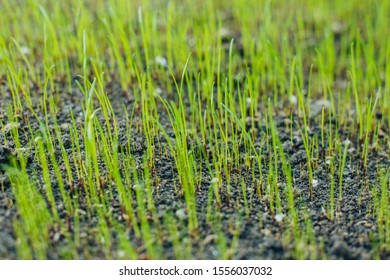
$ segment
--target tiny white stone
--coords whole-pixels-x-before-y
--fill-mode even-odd
[[[16,122],[9,122],[11,123],[7,123],[3,128],[3,132],[7,133],[8,132],[12,129],[15,128],[19,128],[20,126],[20,124]]]
[[[285,214],[281,213],[276,215],[275,214],[275,219],[277,222],[281,222],[285,216]]]
[[[63,130],[67,130],[71,128],[71,125],[68,123],[63,123],[60,125],[60,129]]]
[[[55,242],[59,241],[61,235],[60,232],[56,232],[53,237],[53,241],[55,241]]]
[[[317,187],[318,185],[318,180],[314,179],[313,178],[312,183],[313,187]]]
[[[121,251],[118,251],[118,257],[120,257],[121,258],[125,256],[125,252],[123,250],[119,250]]]
[[[343,145],[348,145],[352,142],[347,138],[343,143],[345,144]]]
[[[338,33],[342,32],[344,28],[344,26],[341,22],[337,21],[336,21],[334,22],[333,22],[331,26],[332,26],[332,31]]]
[[[249,96],[247,99],[246,97],[246,101],[249,105],[251,102],[251,98]]]
[[[211,181],[211,183],[218,183],[219,181],[219,179],[215,177],[215,179],[214,177]]]
[[[185,210],[186,209],[178,209],[175,214],[176,214],[177,217],[183,220],[187,218],[187,216]]]
[[[293,95],[289,97],[289,100],[291,104],[296,105],[298,100],[297,101],[297,97],[294,95]]]
[[[331,106],[331,102],[327,100],[323,99],[319,100],[318,100],[311,104],[311,115],[316,115],[322,112],[323,109],[329,109]]]
[[[31,51],[30,50],[27,46],[21,46],[20,49],[22,53],[26,55],[30,54]]]
[[[218,35],[221,37],[225,37],[229,35],[230,34],[230,30],[228,28],[224,27],[223,26],[220,30],[219,28]]]
[[[156,89],[155,87],[154,93],[155,98],[156,97],[162,93],[163,92],[161,88],[157,87]]]
[[[167,64],[167,59],[161,56],[157,56],[155,59],[156,63],[161,66],[164,67],[165,67],[169,64]]]

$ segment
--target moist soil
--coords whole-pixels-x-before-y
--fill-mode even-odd
[[[351,134],[348,122],[339,128],[340,139],[347,139],[351,142],[347,157],[343,181],[343,193],[341,207],[336,207],[335,220],[331,221],[327,212],[330,199],[330,186],[329,167],[324,150],[318,150],[317,167],[313,175],[317,182],[313,187],[313,200],[309,199],[309,186],[304,146],[298,125],[294,122],[290,133],[290,116],[288,112],[292,112],[292,119],[298,120],[298,110],[288,103],[281,102],[280,108],[275,108],[274,117],[284,150],[289,159],[294,179],[294,191],[296,206],[302,217],[304,212],[312,222],[314,254],[303,256],[307,258],[344,259],[371,259],[375,258],[390,259],[390,252],[375,252],[375,243],[378,237],[377,221],[374,212],[370,188],[378,183],[378,167],[388,167],[390,162],[389,153],[385,150],[388,131],[379,131],[378,145],[369,148],[368,168],[364,168],[358,148],[360,144],[357,135]],[[252,181],[252,170],[244,166],[239,170],[233,170],[231,181],[231,199],[229,199],[225,187],[220,190],[221,205],[212,205],[221,212],[222,230],[227,236],[228,247],[233,240],[234,232],[232,225],[237,219],[241,221],[237,250],[228,257],[234,259],[295,259],[292,243],[285,243],[284,237],[291,230],[286,218],[277,218],[271,211],[269,198],[265,195],[259,195],[256,183]],[[178,182],[177,170],[172,156],[156,148],[155,166],[152,178],[154,201],[159,218],[163,221],[163,213],[170,210],[182,224],[184,229],[187,220],[185,199],[177,188]],[[206,167],[204,158],[199,154],[196,159],[197,163],[204,166],[202,182],[196,194],[196,206],[199,225],[196,235],[192,237],[192,258],[197,259],[219,259],[217,239],[213,225],[206,220],[209,188],[213,178]],[[107,90],[118,119],[119,129],[119,149],[125,149],[130,136],[131,150],[137,161],[137,167],[141,173],[146,151],[146,141],[140,129],[141,111],[136,109],[132,128],[128,128],[123,112],[125,109],[130,115],[134,104],[130,94],[124,94],[117,85],[111,84]],[[0,259],[18,259],[16,247],[17,242],[13,227],[14,220],[20,219],[9,179],[3,170],[0,173]],[[88,259],[121,258],[116,247],[119,241],[115,232],[113,232],[113,248],[108,257],[94,235],[97,225],[97,217],[80,216],[80,237],[84,241],[78,251],[78,259]],[[70,109],[72,110],[80,129],[85,119],[81,107],[84,97],[76,89],[74,94],[59,93],[59,111],[57,115],[61,129],[64,146],[70,157],[72,152],[70,131],[71,123]],[[26,109],[20,119],[19,134],[28,159],[27,170],[36,176],[38,190],[45,196],[43,177],[34,149],[28,143],[32,137],[25,121],[28,120],[33,131],[39,129],[39,124]],[[15,148],[9,132],[0,135],[0,164],[4,165],[11,164],[11,159],[19,153]],[[51,249],[47,254],[50,259],[63,258],[62,252],[67,248],[67,240],[53,230],[51,234]],[[255,147],[263,149],[264,159],[272,152],[272,144],[268,150],[266,142],[273,143],[271,138],[264,138],[266,131],[266,124],[260,122],[256,130],[257,140]],[[52,172],[53,189],[59,213],[72,234],[73,220],[66,217],[58,187]],[[111,203],[114,218],[126,228],[118,196],[113,187],[113,198]],[[141,241],[136,238],[130,229],[125,232],[134,245],[140,258],[149,258]],[[321,114],[312,117],[310,128],[311,136],[317,134],[319,140],[321,133]],[[9,123],[5,108],[13,102],[7,94],[0,106],[0,114],[5,125]],[[172,244],[167,238],[163,242],[164,258],[171,259],[175,258]],[[174,142],[174,136],[165,110],[161,107],[161,122]],[[242,198],[241,178],[245,178],[248,202],[250,206],[249,213],[244,214],[244,202]],[[263,169],[264,180],[259,191],[264,191],[269,167],[265,159]],[[281,191],[282,213],[288,214],[287,199]],[[335,201],[338,202],[338,179],[336,175],[335,184]],[[162,137],[157,139],[161,148],[166,144],[166,140]],[[200,144],[194,137],[189,143],[195,147]],[[87,205],[79,198],[80,209],[86,209]],[[57,146],[57,158],[61,164],[61,152]],[[204,143],[206,151],[210,151],[210,143]],[[299,222],[304,229],[305,221],[301,218]],[[377,116],[375,121],[380,121],[381,116]],[[82,190],[81,186],[76,184],[76,188]],[[329,139],[325,138],[325,148]],[[226,187],[226,178],[222,185]],[[182,238],[188,235],[184,232]]]

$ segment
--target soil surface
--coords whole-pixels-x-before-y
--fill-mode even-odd
[[[293,123],[293,143],[290,139],[289,116],[284,113],[284,105],[275,109],[275,119],[284,150],[293,169],[296,207],[301,213],[306,212],[312,223],[313,236],[316,249],[309,257],[335,259],[373,259],[378,254],[381,259],[390,259],[390,252],[374,252],[373,247],[378,234],[377,221],[373,214],[373,205],[370,188],[378,182],[378,167],[388,167],[390,163],[389,153],[383,148],[370,147],[367,171],[364,167],[360,155],[356,150],[360,144],[356,135],[350,135],[348,123],[339,129],[340,138],[351,142],[347,157],[343,181],[343,197],[340,209],[336,210],[336,221],[329,220],[326,210],[329,206],[330,180],[328,173],[329,165],[323,151],[318,151],[317,168],[314,173],[313,200],[309,199],[308,178],[304,146],[297,123]],[[234,199],[229,201],[224,186],[221,191],[221,205],[213,205],[221,210],[222,230],[228,237],[228,242],[233,242],[235,232],[231,227],[237,220],[241,221],[237,250],[230,258],[237,259],[293,259],[294,253],[290,244],[285,242],[284,237],[290,228],[283,216],[277,217],[271,213],[268,196],[258,196],[257,182],[252,182],[251,170],[244,166],[232,173],[231,184],[231,195]],[[155,171],[152,177],[154,189],[153,193],[157,212],[162,221],[164,212],[170,210],[183,225],[184,232],[187,217],[185,200],[175,187],[178,183],[177,171],[172,156],[158,151],[155,155]],[[192,239],[192,256],[196,259],[219,259],[215,231],[207,221],[207,212],[208,192],[212,179],[202,157],[196,159],[199,165],[204,165],[202,183],[196,195],[196,206],[199,222],[198,235]],[[19,218],[10,182],[4,171],[0,171],[0,259],[17,259],[16,243],[13,222]],[[123,92],[113,84],[107,91],[117,114],[120,130],[119,146],[126,146],[128,137],[131,138],[131,149],[141,170],[146,150],[145,138],[138,128],[141,121],[139,109],[135,111],[134,126],[127,135],[128,127],[123,116],[123,103],[130,114],[134,103],[131,99],[125,101]],[[43,178],[35,152],[28,143],[27,139],[31,139],[30,132],[24,119],[28,120],[33,129],[39,129],[38,121],[25,110],[18,128],[25,150],[17,152],[8,131],[4,134],[6,139],[0,138],[0,164],[5,165],[10,164],[11,158],[21,152],[28,154],[28,169],[33,175],[36,171],[37,188],[43,193]],[[71,124],[70,109],[74,114],[77,122],[82,126],[83,122],[83,112],[81,106],[84,97],[77,93],[72,95],[60,93],[60,110],[57,115],[66,152],[71,156],[70,128]],[[78,257],[82,259],[99,259],[107,257],[98,241],[93,237],[96,230],[96,218],[80,215],[80,235],[84,245],[80,248]],[[63,258],[62,250],[67,247],[67,241],[54,231],[51,235],[51,245],[53,249],[47,254],[50,259]],[[258,126],[256,147],[262,147],[265,159],[272,151],[268,150],[266,141],[272,142],[271,138],[261,142],[266,132],[266,123]],[[53,188],[58,204],[59,214],[71,230],[74,221],[68,219],[61,201],[58,187],[54,183]],[[113,188],[112,211],[118,222],[126,227],[117,195]],[[241,197],[242,188],[238,183],[240,178],[246,178],[248,202],[251,206],[246,216],[244,212],[244,201],[235,197]],[[127,236],[133,243],[140,257],[148,258],[142,243],[135,237],[133,231],[127,230]],[[12,101],[6,95],[0,106],[0,114],[5,125],[9,124],[5,109]],[[310,133],[321,137],[320,116],[313,116]],[[167,239],[164,245],[164,257],[171,260],[175,257],[172,244]],[[167,115],[161,107],[161,121],[173,139]],[[115,247],[119,241],[113,232],[112,258],[119,258],[120,254]],[[383,142],[376,147],[386,147],[385,140],[390,131],[380,131],[378,140]],[[286,197],[282,194],[283,213],[288,214]],[[265,180],[270,167],[264,164],[263,171]],[[336,176],[335,201],[338,199],[338,179]],[[86,209],[83,199],[79,199],[80,209]],[[161,147],[167,144],[162,136],[160,140]],[[264,180],[261,185],[260,191],[268,185]],[[61,153],[58,147],[58,157],[61,167]],[[193,139],[192,145],[197,145],[197,140]],[[293,119],[297,117],[293,107]],[[304,226],[305,220],[298,221]],[[206,149],[211,149],[206,142]],[[81,190],[81,186],[75,186]]]

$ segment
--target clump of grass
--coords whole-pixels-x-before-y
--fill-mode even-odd
[[[44,199],[30,179],[25,168],[25,161],[19,157],[20,163],[19,167],[14,160],[14,167],[4,167],[10,177],[13,191],[20,218],[14,222],[14,229],[17,236],[18,247],[17,247],[19,256],[24,259],[47,259],[51,248],[49,240],[49,229],[54,226],[55,219],[58,220],[55,203],[49,212],[49,210]]]
[[[390,175],[389,169],[382,168],[378,172],[379,178],[378,185],[373,186],[371,192],[373,200],[374,212],[375,216],[377,220],[378,227],[378,231],[379,235],[377,239],[377,247],[375,248],[378,252],[380,256],[380,254],[389,250],[390,242],[390,230],[389,215],[390,211],[389,204],[389,190],[388,190]]]

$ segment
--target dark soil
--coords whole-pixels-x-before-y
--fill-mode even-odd
[[[377,169],[381,166],[389,167],[390,161],[389,153],[383,149],[370,149],[367,171],[363,168],[359,150],[359,142],[356,135],[347,135],[348,124],[339,131],[342,139],[350,139],[352,149],[348,153],[344,176],[344,185],[342,207],[336,214],[336,220],[332,222],[326,214],[326,210],[329,204],[330,180],[325,155],[319,150],[318,166],[314,176],[319,183],[313,188],[313,201],[309,200],[309,191],[305,152],[299,130],[294,123],[293,143],[291,144],[289,126],[285,124],[289,118],[281,110],[275,109],[275,119],[285,152],[289,157],[293,170],[296,207],[302,212],[307,211],[313,227],[316,248],[314,252],[314,258],[345,259],[371,259],[377,257],[390,260],[390,252],[375,252],[374,247],[378,234],[377,221],[373,214],[373,204],[369,189],[377,183]],[[252,173],[244,167],[232,174],[231,196],[234,200],[229,202],[225,187],[221,192],[222,205],[212,206],[220,209],[223,231],[231,242],[234,236],[230,226],[238,219],[242,219],[237,252],[230,257],[237,259],[290,259],[295,258],[291,244],[286,244],[283,239],[286,233],[290,230],[286,220],[278,221],[270,211],[268,197],[259,198],[256,188],[256,184],[246,172]],[[157,152],[155,156],[155,172],[152,176],[154,187],[155,204],[161,220],[164,211],[172,211],[183,224],[184,230],[186,222],[186,205],[183,197],[175,188],[178,182],[177,172],[172,157]],[[212,179],[205,166],[201,187],[196,196],[199,223],[198,236],[193,238],[193,257],[197,259],[219,259],[215,231],[206,220],[206,213],[208,198],[208,190]],[[10,183],[4,171],[0,171],[0,259],[17,259],[13,220],[19,218]],[[141,170],[146,149],[145,138],[136,126],[140,119],[140,112],[136,109],[136,116],[130,136],[126,134],[127,126],[121,113],[123,93],[113,85],[107,90],[118,114],[120,141],[119,145],[125,149],[127,137],[131,137],[132,151]],[[61,102],[58,120],[61,127],[64,145],[70,156],[71,148],[69,129],[71,122],[69,111],[72,109],[81,126],[83,122],[83,113],[80,105],[83,99],[81,95],[71,95],[59,94]],[[101,246],[94,236],[96,231],[97,217],[81,216],[81,236],[84,245],[79,250],[79,258],[101,259],[106,257]],[[38,186],[42,186],[43,180],[37,159],[26,138],[30,133],[23,119],[29,119],[34,130],[39,128],[38,124],[26,109],[18,128],[29,159],[28,170],[32,172],[37,171]],[[0,133],[0,164],[10,164],[10,159],[20,151],[16,151],[8,132],[4,134],[7,139],[2,139]],[[47,254],[50,259],[63,258],[67,244],[66,239],[57,236],[53,230],[51,243],[53,249]],[[237,182],[237,178],[246,178],[248,199],[251,206],[248,217],[243,214],[244,202],[240,199],[241,187]],[[117,194],[113,188],[114,198],[111,203],[114,217],[126,228]],[[60,215],[71,230],[73,220],[66,217],[64,208],[60,206],[61,202],[58,186],[53,185],[59,208]],[[140,258],[148,258],[140,240],[135,239],[133,231],[128,230],[128,238],[133,241]],[[167,239],[164,243],[164,257],[170,259],[174,258],[173,246]],[[320,136],[320,119],[318,115],[311,127],[311,133]],[[8,123],[5,108],[11,101],[6,97],[0,108],[4,124]],[[115,246],[118,241],[114,232],[114,240],[111,258],[119,258]],[[256,147],[262,147],[265,159],[271,151],[267,150],[267,145],[259,141]],[[265,124],[257,129],[258,139],[265,134]],[[169,129],[168,117],[161,111],[163,125]],[[288,214],[286,199],[282,193],[283,213]],[[133,104],[132,99],[126,102],[126,109],[130,114]],[[382,131],[380,141],[386,141],[385,137],[390,131]],[[266,181],[269,166],[263,166],[263,174]],[[335,201],[338,197],[338,179],[336,176]],[[199,165],[204,164],[204,160],[200,155],[197,159]],[[80,209],[87,208],[80,199]],[[161,137],[160,142],[164,145],[165,140]],[[303,229],[305,222],[302,218],[301,222]],[[60,149],[57,157],[61,159]],[[80,191],[82,186],[76,186]]]

